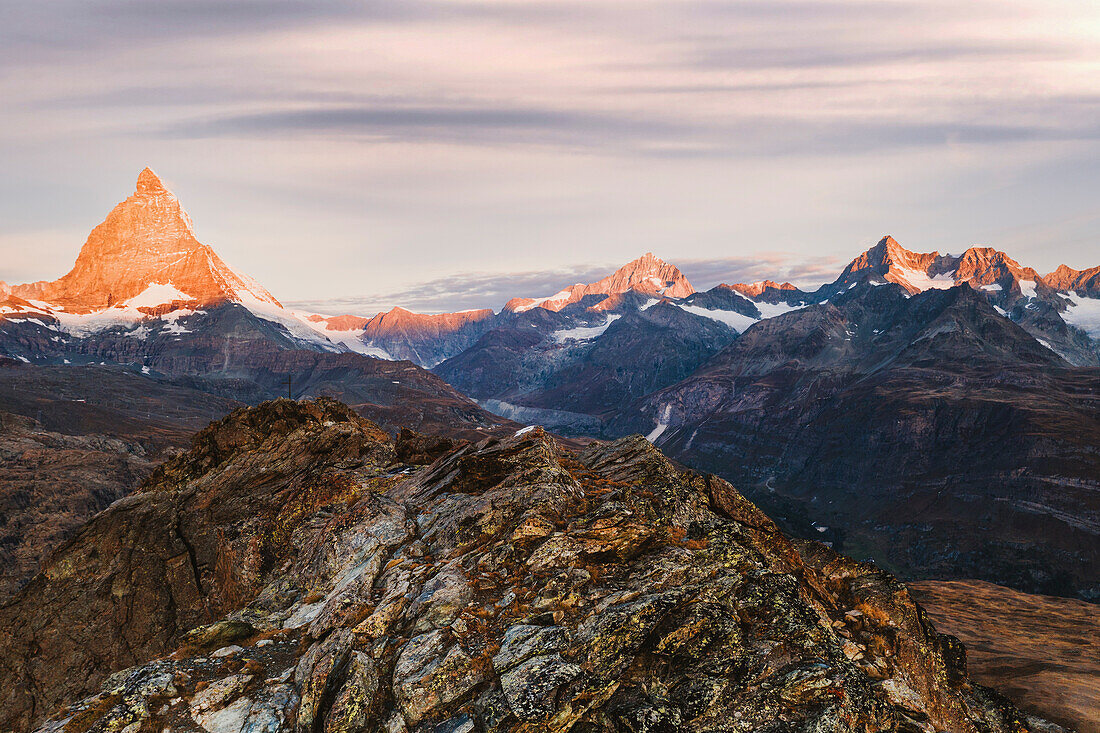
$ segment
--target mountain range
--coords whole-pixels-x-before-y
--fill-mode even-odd
[[[719,285],[699,292],[678,268],[648,253],[596,282],[563,287],[551,296],[515,297],[503,308],[425,315],[398,308],[379,314],[326,315],[293,311],[197,240],[189,216],[153,172],[145,168],[130,196],[90,233],[71,271],[56,281],[0,287],[0,350],[12,360],[9,370],[124,368],[149,384],[149,393],[179,399],[177,389],[249,405],[284,394],[337,397],[393,432],[401,426],[474,438],[537,423],[580,442],[641,433],[677,460],[729,478],[793,533],[817,538],[908,577],[976,577],[1035,592],[1100,599],[1100,404],[1100,267],[1079,271],[1063,265],[1045,276],[994,249],[972,247],[958,255],[912,252],[887,236],[854,259],[833,281],[810,291],[777,280]],[[9,399],[0,409],[34,418],[24,403]]]
[[[409,730],[727,730],[730,719],[756,730],[1063,731],[1040,716],[1088,731],[1097,706],[1078,694],[1095,665],[1055,665],[997,629],[1032,608],[1031,632],[1069,654],[1092,627],[1073,619],[1100,599],[1100,268],[1040,273],[991,248],[971,248],[958,255],[911,252],[886,236],[816,290],[773,279],[697,290],[677,267],[648,253],[594,283],[574,283],[549,296],[514,297],[499,312],[328,314],[294,311],[200,242],[180,201],[146,168],[132,193],[92,230],[71,271],[55,281],[0,286],[0,722],[5,730]],[[965,652],[888,572],[915,581],[947,625],[978,644],[980,677],[1011,690],[1015,704],[968,678]],[[976,626],[969,609],[979,600],[1001,615]],[[1084,601],[1026,596],[984,582]]]

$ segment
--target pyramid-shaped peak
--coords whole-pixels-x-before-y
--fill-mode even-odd
[[[246,304],[281,307],[277,300],[260,285],[228,267],[211,248],[197,240],[190,220],[177,198],[170,194],[153,171],[146,167],[138,177],[136,193],[114,207],[104,220],[92,230],[80,251],[71,271],[57,280],[16,286],[16,295],[45,301],[74,313],[97,312],[142,296],[143,308],[157,304],[144,301],[170,292],[178,295],[160,305],[168,305],[176,301],[197,303],[204,306],[230,301]]]
[[[136,187],[137,193],[152,194],[157,194],[166,192],[167,190],[160,179],[151,168],[145,167],[140,173],[137,180]]]
[[[878,241],[878,243],[867,252],[870,254],[876,255],[883,261],[914,254],[902,246],[891,235],[886,235]]]

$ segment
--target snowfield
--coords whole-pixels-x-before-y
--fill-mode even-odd
[[[1100,299],[1088,298],[1075,295],[1069,298],[1071,305],[1061,314],[1064,321],[1084,331],[1091,337],[1095,339],[1100,339]]]

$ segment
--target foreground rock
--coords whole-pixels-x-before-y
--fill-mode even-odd
[[[964,650],[955,638],[938,635],[903,585],[873,567],[846,560],[819,544],[794,545],[726,482],[677,469],[640,436],[569,453],[540,429],[458,446],[421,468],[398,462],[397,456],[424,456],[424,442],[407,433],[395,447],[388,435],[336,402],[276,402],[237,412],[197,435],[192,451],[160,467],[138,492],[99,515],[58,551],[31,584],[0,612],[0,729],[20,731],[240,731],[466,733],[473,731],[1008,731],[1059,730],[1020,713],[1006,699],[967,680]]]

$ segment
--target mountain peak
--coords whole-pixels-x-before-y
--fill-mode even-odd
[[[695,293],[695,289],[679,269],[648,252],[617,269],[614,273],[594,283],[587,284],[579,283],[566,288],[547,298],[514,298],[506,304],[505,311],[524,312],[536,307],[557,311],[590,295],[610,296],[632,291],[652,296],[683,298]]]
[[[158,194],[168,192],[160,179],[151,168],[145,167],[139,174],[136,185],[136,193],[143,194]]]
[[[622,266],[611,275],[586,287],[585,294],[612,294],[635,290],[648,294],[672,297],[686,297],[696,291],[680,270],[675,266],[667,263],[652,253],[648,252],[640,257]]]
[[[1100,295],[1100,266],[1094,267],[1084,270],[1078,270],[1062,263],[1057,269],[1042,278],[1047,285],[1058,290],[1069,291],[1080,291],[1092,294]]]
[[[114,207],[104,220],[92,230],[80,251],[71,271],[56,281],[13,286],[14,295],[44,301],[72,313],[96,312],[138,299],[145,308],[156,304],[144,302],[156,294],[177,293],[170,301],[204,305],[227,301],[259,303],[282,307],[262,286],[230,269],[211,248],[195,239],[192,222],[176,197],[170,194],[153,170],[146,168],[138,176],[135,193]]]
[[[767,279],[750,283],[737,283],[732,285],[724,286],[750,298],[757,298],[762,295],[765,291],[770,290],[782,291],[783,290],[797,290],[796,286],[789,282],[779,283],[770,279]]]
[[[899,283],[910,292],[918,292],[929,287],[949,287],[955,284],[952,280],[931,281],[932,275],[938,275],[945,261],[949,259],[953,262],[954,258],[941,257],[938,252],[922,253],[913,252],[903,247],[891,236],[887,235],[849,264],[835,282],[834,286],[850,284],[873,274],[882,280]]]

